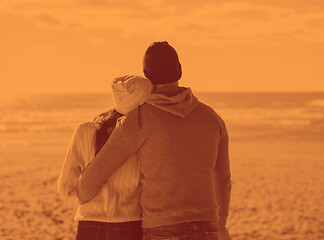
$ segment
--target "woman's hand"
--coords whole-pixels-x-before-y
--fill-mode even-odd
[[[218,232],[218,240],[232,240],[226,227],[227,226],[222,225],[224,226],[220,226]]]

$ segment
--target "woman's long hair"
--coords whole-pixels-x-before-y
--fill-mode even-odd
[[[96,117],[94,118],[94,122],[98,125],[98,129],[96,130],[95,139],[95,154],[96,156],[108,139],[113,129],[115,128],[118,118],[122,117],[123,115],[115,110],[115,109],[110,110],[110,111],[102,113]]]

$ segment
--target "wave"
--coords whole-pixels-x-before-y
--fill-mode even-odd
[[[306,127],[319,124],[324,121],[324,112],[315,109],[311,111],[307,108],[300,108],[284,109],[274,108],[270,109],[260,108],[225,108],[218,108],[217,112],[225,121],[227,123],[238,126],[251,126],[255,125],[260,126],[265,126],[296,127],[301,126]],[[38,111],[30,111],[18,114],[15,112],[9,112],[4,116],[0,117],[0,132],[59,132],[73,129],[79,123],[92,120],[94,116],[96,116],[99,111],[96,109],[74,109],[67,112],[63,111],[50,112]]]
[[[306,105],[316,107],[324,107],[324,99],[313,99],[315,100],[308,101],[306,104]]]
[[[228,108],[220,109],[220,108],[216,110],[222,117],[228,120],[240,121],[243,120],[270,120],[274,121],[282,119],[300,119],[313,120],[324,119],[324,112],[316,111],[310,111],[309,109],[305,108],[280,109],[272,108],[274,109],[256,108]]]

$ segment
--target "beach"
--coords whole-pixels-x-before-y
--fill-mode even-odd
[[[262,124],[255,123],[251,125],[231,117],[234,113],[238,113],[243,106],[237,106],[237,111],[228,112],[229,106],[220,105],[220,113],[228,123],[227,125],[230,136],[230,149],[232,180],[232,193],[228,228],[234,240],[311,240],[324,239],[324,208],[323,204],[324,194],[324,136],[321,131],[323,123],[321,118],[313,116],[319,116],[323,108],[317,108],[316,114],[310,117],[316,120],[312,126],[294,123],[290,125],[271,125],[262,120]],[[21,113],[27,120],[23,123],[16,123],[14,128],[19,130],[11,130],[8,118],[2,121],[2,130],[0,134],[0,217],[0,239],[7,240],[15,239],[34,240],[53,240],[74,239],[77,223],[73,222],[74,214],[78,203],[76,199],[63,197],[58,194],[56,182],[74,129],[78,122],[89,120],[93,116],[104,108],[89,108],[85,115],[75,113],[82,113],[85,106],[81,104],[80,108],[73,105],[73,115],[69,109],[56,108],[43,110],[43,114],[39,114],[39,106],[29,109],[29,113]],[[45,113],[53,112],[53,119],[61,118],[66,120],[52,123],[52,117]],[[24,131],[20,129],[21,124],[29,125]],[[315,113],[313,108],[307,112]],[[49,121],[44,122],[44,115]],[[284,124],[288,121],[282,117]],[[255,114],[251,119],[257,119]],[[215,102],[214,109],[218,106]],[[51,124],[56,126],[49,128]],[[35,126],[40,126],[35,130]]]

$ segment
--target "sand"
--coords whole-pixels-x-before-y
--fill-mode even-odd
[[[324,160],[323,139],[302,138],[298,139],[287,136],[280,136],[266,137],[257,132],[248,137],[234,129],[231,135],[231,162],[233,190],[228,228],[234,240],[282,240],[307,240],[324,239]],[[57,193],[56,180],[60,170],[73,129],[71,131],[56,133],[1,133],[0,140],[0,239],[5,240],[13,239],[36,240],[54,240],[73,239],[76,228],[76,223],[72,221],[77,204],[75,199],[63,198]]]

